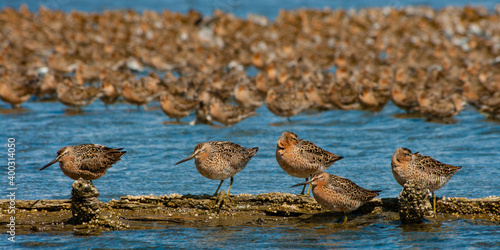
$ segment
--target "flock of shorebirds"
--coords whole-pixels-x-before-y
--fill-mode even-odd
[[[500,6],[493,11],[480,7],[448,7],[438,10],[429,7],[377,8],[354,10],[281,10],[273,22],[262,16],[250,15],[247,20],[216,10],[211,18],[194,11],[187,13],[145,11],[141,14],[131,10],[107,11],[101,13],[65,12],[41,8],[35,14],[23,6],[18,10],[3,8],[0,14],[0,99],[15,107],[35,96],[40,99],[54,97],[65,105],[79,109],[98,99],[107,105],[123,100],[139,107],[158,99],[164,113],[177,121],[195,111],[198,122],[231,125],[255,114],[254,110],[265,104],[274,115],[289,118],[306,110],[355,109],[379,111],[390,101],[403,110],[433,120],[449,122],[469,104],[490,118],[500,119],[500,25]],[[255,76],[249,76],[245,70],[252,66],[258,71]]]
[[[318,147],[313,142],[301,139],[293,132],[284,131],[277,141],[276,158],[279,166],[289,175],[300,178],[305,178],[306,181],[292,186],[292,187],[304,185],[301,195],[303,195],[307,184],[311,184],[310,188],[306,195],[309,196],[312,185],[312,192],[315,199],[320,205],[329,210],[344,213],[344,224],[347,220],[347,213],[354,211],[367,202],[376,197],[381,190],[371,190],[360,187],[348,179],[324,172],[329,167],[337,161],[344,158]],[[227,192],[228,196],[234,180],[233,176],[243,170],[258,151],[258,147],[246,148],[229,141],[210,141],[197,144],[192,155],[174,164],[176,165],[194,159],[196,168],[201,175],[207,178],[221,181],[214,195],[216,196],[224,180],[230,178],[230,184]],[[40,169],[40,171],[57,162],[59,162],[62,173],[75,180],[81,178],[91,181],[102,177],[111,166],[118,161],[126,152],[119,148],[111,148],[96,144],[84,144],[73,146],[66,146],[58,150],[56,158]],[[417,181],[421,183],[423,188],[432,192],[434,200],[434,215],[436,215],[435,199],[434,192],[444,186],[448,181],[461,167],[442,163],[428,156],[413,152],[406,148],[398,148],[394,153],[391,160],[392,172],[397,182],[403,187],[407,181]]]

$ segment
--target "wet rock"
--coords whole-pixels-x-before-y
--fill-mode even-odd
[[[125,229],[127,226],[118,220],[118,216],[112,211],[105,215],[101,215],[100,203],[97,198],[100,194],[92,183],[81,178],[74,182],[72,186],[71,210],[73,216],[70,220],[70,223],[79,225],[76,229],[75,234],[84,235],[99,234],[104,229],[111,229],[116,230],[121,229]]]
[[[129,230],[162,229],[171,225],[193,227],[220,226],[259,225],[265,223],[266,227],[281,226],[293,226],[303,222],[313,226],[323,225],[325,221],[337,215],[326,211],[311,197],[285,193],[265,193],[256,195],[250,194],[231,195],[222,199],[211,195],[187,195],[173,194],[157,196],[150,195],[142,196],[123,196],[117,200],[113,199],[107,203],[99,203],[99,212],[95,218],[81,224],[71,223],[72,213],[70,200],[16,200],[16,233],[23,234],[37,232],[73,232],[80,235],[92,235],[111,230]],[[460,219],[471,219],[484,222],[495,221],[500,221],[500,197],[488,197],[479,199],[456,198],[442,198],[437,200],[437,209],[440,215],[435,221],[446,221]],[[371,223],[392,222],[401,218],[398,214],[398,202],[407,206],[400,206],[409,210],[415,207],[409,200],[421,201],[422,198],[409,197],[401,196],[401,202],[395,198],[375,198],[356,211],[356,220]],[[9,220],[9,212],[10,200],[4,198],[0,203],[0,224],[7,224]],[[224,203],[218,214],[219,202]],[[424,192],[415,192],[421,195],[429,195]],[[405,213],[415,216],[415,211]],[[430,201],[425,206],[430,210]]]
[[[448,213],[458,215],[473,215],[475,216],[486,215],[489,220],[494,221],[500,221],[500,197],[493,196],[491,197],[479,198],[475,199],[459,198],[460,197],[443,198],[437,202],[437,210],[443,213]]]
[[[422,182],[412,180],[407,182],[404,186],[403,189],[398,198],[398,210],[400,217],[401,223],[405,224],[418,223],[422,223],[424,216],[429,216],[432,212],[432,206],[429,200],[429,192],[427,188],[423,188]]]
[[[99,193],[92,183],[87,181],[81,178],[74,182],[72,186],[71,210],[73,215],[73,223],[77,224],[81,224],[85,222],[88,222],[98,217],[99,213],[99,202],[97,198],[100,194]]]

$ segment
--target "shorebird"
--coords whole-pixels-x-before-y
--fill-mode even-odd
[[[99,98],[105,105],[107,109],[107,105],[113,105],[119,98],[122,94],[124,86],[123,86],[125,82],[135,80],[136,77],[129,71],[115,71],[108,69],[104,68],[101,72],[99,85],[104,95]]]
[[[448,96],[444,96],[430,91],[426,92],[427,91],[421,91],[418,95],[417,99],[419,107],[419,111],[430,121],[438,121],[448,123],[452,123],[454,116],[458,115],[464,108],[465,104],[464,97],[458,93],[454,93]]]
[[[75,107],[80,110],[82,106],[86,106],[94,102],[98,98],[102,96],[103,94],[99,88],[94,87],[90,87],[73,83],[70,79],[65,79],[63,83],[59,83],[57,86],[57,90],[58,100],[66,106]]]
[[[313,108],[319,110],[330,110],[336,107],[332,104],[330,100],[330,96],[328,95],[327,90],[329,86],[324,82],[308,82],[305,88],[305,94],[307,99],[312,103],[311,108]]]
[[[342,157],[327,151],[317,146],[312,142],[301,139],[294,133],[288,131],[284,131],[277,141],[276,158],[278,163],[283,170],[289,175],[300,178],[305,178],[308,182],[308,178],[317,173],[322,172],[329,167],[335,162],[342,159]],[[309,197],[310,187],[306,195]],[[305,190],[305,186],[301,193],[302,196]]]
[[[200,143],[195,147],[192,155],[174,164],[176,165],[195,158],[195,166],[201,175],[207,178],[215,180],[221,180],[221,181],[214,195],[216,196],[224,180],[230,178],[231,180],[227,194],[228,196],[234,179],[233,176],[245,168],[247,164],[258,151],[258,147],[250,148],[246,148],[229,141],[211,141]]]
[[[346,178],[341,177],[324,172],[315,175],[308,181],[291,186],[293,187],[303,185],[311,184],[314,198],[321,206],[335,212],[342,212],[344,215],[344,223],[347,222],[347,214],[357,209],[369,201],[376,197],[381,190],[371,190],[363,188]]]
[[[310,107],[311,103],[307,99],[304,91],[300,90],[283,90],[281,85],[271,89],[267,92],[266,101],[266,105],[269,110],[274,114],[282,117],[285,121],[291,117],[296,115],[300,113]]]
[[[349,110],[358,109],[360,105],[358,99],[359,87],[357,83],[351,81],[345,80],[337,81],[332,82],[328,90],[328,92],[330,95],[331,102],[339,108],[343,110]]]
[[[164,93],[164,88],[160,85],[160,81],[157,77],[151,76],[141,77],[141,78],[137,80],[128,80],[124,83],[123,96],[126,101],[132,104],[136,104],[139,110],[142,105],[146,111],[147,107],[146,105],[152,101],[157,97]]]
[[[46,97],[47,96],[49,96],[49,98],[55,97],[57,93],[57,86],[58,84],[56,79],[56,75],[52,72],[49,71],[42,77],[39,85],[37,89],[35,94],[38,98],[42,99]]]
[[[256,87],[255,83],[247,79],[239,81],[235,87],[233,95],[235,100],[239,107],[247,109],[251,109],[255,110],[264,104],[265,94],[262,94]]]
[[[110,167],[118,161],[119,161],[126,151],[120,151],[124,148],[110,148],[103,145],[95,144],[81,144],[83,145],[66,146],[58,150],[56,158],[41,168],[39,172],[57,162],[58,162],[63,173],[67,176],[74,180],[78,180],[80,178],[91,181],[98,179],[103,176]]]
[[[189,124],[192,125],[198,124],[200,123],[209,125],[213,125],[213,119],[210,113],[209,106],[205,102],[201,101],[199,103],[199,107],[196,109],[195,113],[196,119],[190,122]]]
[[[391,86],[391,99],[394,104],[399,108],[405,110],[407,114],[415,112],[418,108],[417,96],[415,83],[411,82],[394,82]]]
[[[363,85],[358,96],[358,100],[360,104],[362,109],[368,110],[373,112],[377,112],[381,111],[386,104],[390,99],[390,93],[388,87],[387,87],[376,82],[370,81],[366,79],[362,80]]]
[[[160,102],[162,111],[170,118],[175,118],[177,123],[180,123],[180,118],[186,117],[190,114],[200,105],[200,101],[186,99],[181,96],[172,94],[167,91],[161,96]]]
[[[12,108],[20,108],[20,104],[27,101],[35,92],[39,84],[39,78],[35,77],[24,76],[19,74],[13,74],[5,73],[0,79],[0,99],[5,102],[11,104]]]
[[[224,102],[217,98],[212,98],[209,104],[209,111],[211,116],[214,120],[227,126],[231,126],[251,116],[255,116],[255,111],[251,109],[246,109]]]
[[[120,95],[119,91],[115,85],[108,81],[104,81],[100,83],[100,87],[102,91],[103,95],[99,98],[105,105],[107,108],[107,105],[113,105],[118,99]]]
[[[463,167],[444,164],[428,156],[422,155],[417,152],[413,154],[410,149],[404,148],[398,148],[394,153],[391,160],[392,172],[397,182],[403,187],[407,181],[412,180],[422,181],[423,187],[429,189],[433,197],[433,206],[434,216],[436,216],[436,198],[433,192],[443,187],[456,172]]]

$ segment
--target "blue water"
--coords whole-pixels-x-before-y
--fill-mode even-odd
[[[487,120],[470,107],[456,117],[457,123],[447,125],[427,122],[418,118],[399,119],[394,116],[402,112],[390,102],[380,113],[334,110],[317,113],[304,113],[292,118],[290,123],[281,125],[282,118],[275,116],[264,106],[257,110],[257,115],[231,127],[218,128],[202,125],[164,125],[170,119],[163,114],[156,102],[151,103],[147,112],[125,103],[119,103],[107,110],[100,100],[85,108],[81,115],[68,115],[63,104],[56,102],[30,102],[22,104],[26,111],[18,113],[8,113],[9,105],[0,102],[0,144],[7,153],[7,138],[16,138],[16,175],[17,199],[64,199],[70,197],[72,180],[65,176],[56,164],[41,172],[37,170],[53,159],[58,149],[66,145],[96,143],[114,147],[124,147],[128,152],[105,176],[93,182],[101,193],[100,200],[105,201],[125,195],[201,194],[214,192],[219,182],[204,178],[196,170],[192,161],[174,167],[175,162],[189,156],[197,143],[212,140],[229,140],[247,147],[260,147],[259,152],[242,172],[235,176],[231,194],[275,192],[300,192],[299,188],[289,187],[304,180],[289,176],[281,170],[275,159],[276,140],[283,131],[289,130],[329,151],[345,157],[327,171],[350,179],[364,188],[384,190],[379,197],[396,197],[401,189],[392,175],[390,164],[391,155],[397,147],[407,147],[443,162],[464,167],[443,188],[435,193],[439,196],[459,196],[474,198],[500,194],[500,169],[499,165],[500,123]],[[158,230],[108,232],[98,236],[84,237],[67,234],[35,234],[18,236],[16,244],[8,247],[107,248],[154,248],[158,247],[185,248],[280,248],[328,248],[349,247],[372,248],[465,248],[500,248],[500,224],[484,221],[458,220],[414,226],[401,226],[398,221],[389,222],[381,220],[377,223],[346,228],[340,227],[332,221],[314,225],[284,225],[280,227],[253,226],[192,228],[181,226],[171,226]],[[210,15],[214,8],[219,8],[242,17],[254,13],[274,18],[280,8],[293,9],[298,7],[321,8],[389,6],[398,7],[410,4],[431,4],[426,1],[290,1],[285,5],[277,1],[242,1],[234,0],[177,2],[173,1],[82,1],[54,0],[50,1],[26,1],[32,10],[37,10],[39,4],[63,10],[101,11],[107,9],[132,8],[138,10],[167,8],[173,11],[185,12],[191,8]],[[456,5],[480,4],[492,10],[496,1],[453,1]],[[0,5],[18,7],[21,2],[4,0]],[[432,7],[441,8],[452,1],[432,2]],[[2,173],[1,186],[7,187],[7,175]],[[7,236],[2,235],[0,249]],[[192,115],[182,121],[194,120]],[[227,182],[222,188],[227,189]]]

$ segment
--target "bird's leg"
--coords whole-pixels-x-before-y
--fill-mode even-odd
[[[220,188],[224,180],[221,180],[221,181],[214,195],[212,196],[216,196],[217,195]]]
[[[347,219],[347,215],[344,211],[343,215],[344,213],[344,220],[342,224],[345,224],[347,222],[348,218]]]
[[[310,192],[312,187],[312,184],[309,184],[309,186],[306,196],[310,196]]]
[[[305,192],[306,185],[304,185],[302,192],[301,191],[300,195],[304,195],[304,190]],[[306,183],[308,180],[308,178],[306,178]],[[309,196],[309,193],[308,194]]]
[[[227,193],[228,198],[229,197],[230,191],[231,188],[234,180],[233,176],[232,178],[231,176],[230,183]]]
[[[432,192],[433,202],[433,208],[434,218],[437,218],[436,203],[436,197],[434,193],[435,192]]]

